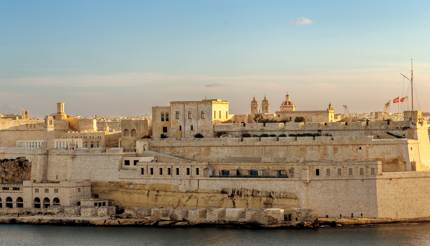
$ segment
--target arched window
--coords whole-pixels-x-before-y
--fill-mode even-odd
[[[35,198],[34,199],[33,207],[36,208],[41,208],[41,203],[40,198],[37,197]]]
[[[45,208],[49,208],[50,206],[50,199],[46,197],[45,197],[43,201],[43,207]]]
[[[131,132],[131,136],[134,137],[136,136],[136,129],[132,129]]]
[[[56,197],[54,198],[53,199],[53,206],[60,206],[60,199]]]
[[[129,130],[127,129],[125,129],[123,133],[123,136],[129,136]]]
[[[16,199],[16,207],[19,208],[23,208],[23,198],[19,197]]]
[[[7,197],[6,200],[6,207],[9,208],[13,208],[13,201],[11,197]]]

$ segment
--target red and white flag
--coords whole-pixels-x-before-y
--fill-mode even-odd
[[[405,102],[406,98],[407,99],[406,95],[405,97],[401,97],[399,96],[395,98],[391,101],[395,104],[397,103],[401,103]]]

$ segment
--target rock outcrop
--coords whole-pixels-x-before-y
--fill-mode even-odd
[[[25,180],[30,180],[31,174],[31,164],[27,159],[23,158],[18,158],[14,159],[0,159],[0,183],[5,184],[14,184],[21,183]]]
[[[258,209],[275,207],[276,208],[289,209],[299,207],[297,198],[295,194],[284,192],[271,192],[248,189],[227,189],[220,191],[200,191],[188,192],[180,191],[177,186],[164,184],[154,184],[148,185],[123,182],[96,182],[92,184],[92,192],[100,198],[115,201],[115,205],[126,208],[140,207],[145,208],[163,207],[178,208],[253,208]]]

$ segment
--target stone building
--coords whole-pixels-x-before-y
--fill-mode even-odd
[[[170,106],[160,107],[153,107],[152,112],[152,126],[153,138],[179,138],[208,137],[213,137],[213,125],[219,123],[225,122],[231,118],[229,110],[229,102],[221,99],[205,99],[200,101],[176,101],[170,102]]]
[[[1,212],[29,208],[39,211],[54,206],[77,206],[84,200],[83,214],[90,216],[95,214],[94,206],[102,206],[108,200],[117,206],[125,208],[184,208],[193,209],[190,214],[203,212],[199,209],[211,208],[210,214],[220,208],[228,208],[229,217],[235,211],[243,215],[243,209],[267,209],[276,208],[280,211],[308,210],[320,217],[349,218],[405,219],[430,217],[430,185],[430,145],[427,121],[419,111],[406,111],[402,120],[395,121],[383,120],[348,122],[333,122],[331,115],[335,113],[331,104],[325,111],[297,111],[289,96],[281,106],[280,117],[273,113],[274,121],[233,123],[228,101],[216,99],[197,101],[172,101],[169,106],[153,107],[152,123],[144,119],[125,119],[121,121],[121,131],[116,138],[117,146],[106,145],[107,133],[95,129],[90,120],[79,125],[79,117],[66,116],[63,105],[55,115],[51,115],[44,120],[28,119],[0,119],[0,174],[1,181],[0,202]],[[90,148],[92,136],[106,136],[100,138],[99,147]],[[301,116],[304,120],[293,119]]]
[[[150,127],[150,123],[148,119],[123,119],[120,121],[121,129],[122,134],[120,139],[119,146],[123,148],[125,152],[126,151],[135,151],[136,147],[136,140],[143,138],[148,138],[151,136]]]

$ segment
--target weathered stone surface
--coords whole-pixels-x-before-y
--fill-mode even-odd
[[[264,225],[268,225],[279,224],[284,223],[284,209],[270,208],[268,209],[266,209],[260,212],[260,216],[258,216],[257,222]]]
[[[177,221],[182,221],[186,219],[188,215],[188,209],[184,208],[177,208],[173,210],[171,216],[172,220]]]
[[[80,214],[80,207],[76,206],[71,206],[73,207],[64,207],[64,214],[67,216],[79,216]]]
[[[137,218],[143,218],[151,216],[151,209],[149,208],[140,208],[136,209],[136,214]]]
[[[249,223],[254,223],[258,222],[259,216],[261,216],[261,209],[247,209],[245,213],[245,220]]]
[[[102,217],[106,217],[111,216],[115,214],[115,207],[111,206],[103,206],[105,207],[101,207],[97,208],[97,216]]]
[[[124,182],[94,182],[92,185],[93,192],[98,194],[100,198],[114,201],[119,205],[126,208],[137,207],[142,207],[151,208],[156,207],[187,208],[232,208],[236,207],[241,208],[266,208],[270,203],[272,207],[291,208],[298,207],[298,199],[294,194],[287,192],[273,192],[261,191],[250,189],[225,189],[221,191],[212,190],[208,190],[192,192],[184,192],[179,190],[179,186],[163,184],[136,184]]]
[[[187,219],[190,223],[192,223],[196,224],[201,223],[206,221],[206,214],[207,210],[205,209],[198,208],[196,209],[192,209],[188,210],[188,214]]]
[[[242,208],[226,208],[225,211],[225,220],[228,221],[234,222],[238,222],[245,219],[245,212],[246,210]]]
[[[31,178],[31,164],[27,159],[23,158],[17,158],[15,159],[0,159],[0,184],[7,184],[5,183],[12,184],[21,183],[25,180],[30,180]]]
[[[80,213],[82,217],[92,217],[97,216],[97,209],[93,207],[89,208],[82,208],[80,209]]]
[[[209,208],[211,209],[207,209],[207,213],[206,220],[208,223],[213,223],[220,222],[225,220],[226,209],[222,208]]]

